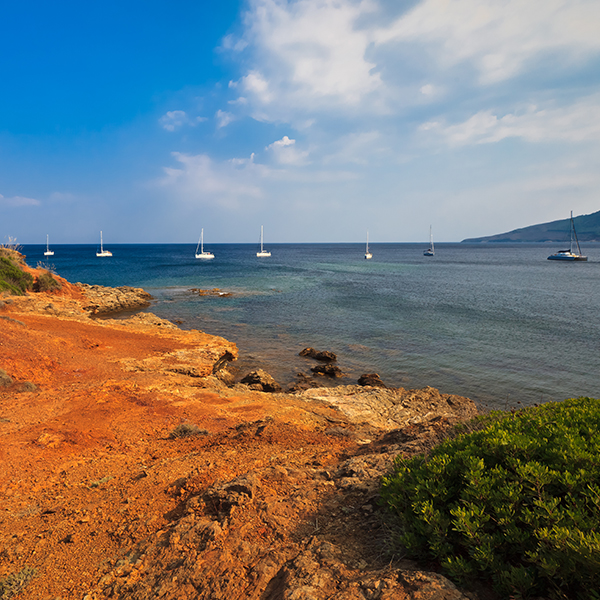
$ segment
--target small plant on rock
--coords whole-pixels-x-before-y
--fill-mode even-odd
[[[36,574],[38,572],[34,568],[27,566],[16,574],[12,574],[0,579],[0,600],[10,600],[21,592]]]
[[[207,435],[208,431],[200,428],[196,425],[191,423],[182,423],[178,425],[170,432],[168,437],[171,439],[176,439],[201,436]]]
[[[49,271],[46,271],[37,277],[34,286],[34,290],[38,292],[46,292],[58,290],[62,288],[62,286],[59,281],[56,280]]]

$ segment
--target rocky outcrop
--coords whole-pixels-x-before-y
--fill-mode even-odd
[[[299,352],[299,356],[309,357],[317,360],[323,362],[332,362],[337,360],[337,355],[330,351],[318,351],[311,347],[308,347]]]
[[[340,368],[335,365],[329,364],[322,365],[318,365],[310,369],[317,375],[328,376],[326,377],[336,378],[343,377],[343,373]]]
[[[281,392],[282,390],[281,386],[275,381],[273,377],[262,369],[258,369],[249,373],[241,379],[240,383],[247,385],[252,389],[267,392]]]
[[[387,387],[380,378],[379,374],[375,373],[370,373],[368,374],[364,374],[359,377],[357,383],[362,386],[379,387],[385,388]]]
[[[478,414],[475,402],[465,397],[440,393],[436,388],[428,387],[418,390],[369,388],[360,386],[339,386],[331,388],[313,388],[299,393],[303,398],[323,401],[335,406],[351,420],[368,422],[376,427],[388,430],[438,418],[446,418],[453,422],[474,417]]]
[[[149,306],[153,296],[141,288],[135,288],[127,286],[115,287],[116,288],[78,283],[78,285],[82,291],[85,298],[83,305],[83,309],[93,315],[106,314],[120,311],[140,309]]]

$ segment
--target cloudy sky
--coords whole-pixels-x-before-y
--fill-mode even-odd
[[[96,243],[101,228],[106,242],[195,242],[202,227],[208,242],[256,242],[262,223],[269,242],[363,241],[368,228],[372,242],[427,241],[431,223],[437,242],[491,234],[600,209],[600,4],[597,0],[127,0],[24,0],[2,3],[0,18],[0,242],[43,243],[47,233],[54,243]]]

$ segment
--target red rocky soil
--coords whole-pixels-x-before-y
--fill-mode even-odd
[[[440,439],[448,425],[476,414],[475,405],[466,398],[444,395],[431,388],[414,391],[349,386],[291,394],[258,392],[240,384],[228,388],[218,377],[218,368],[238,355],[233,343],[197,331],[185,332],[147,313],[123,321],[90,319],[90,313],[103,312],[97,288],[91,301],[83,287],[65,285],[60,295],[31,294],[23,298],[0,298],[0,370],[0,425],[0,579],[33,567],[35,574],[17,597],[25,599],[221,599],[458,600],[466,597],[441,575],[424,571],[393,553],[378,501],[378,480],[389,468],[395,455],[421,453]],[[170,437],[181,424],[197,434],[190,437]],[[114,309],[114,298],[105,304]]]

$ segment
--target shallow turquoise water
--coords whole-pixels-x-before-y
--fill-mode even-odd
[[[113,258],[96,258],[94,246],[56,246],[51,261],[58,273],[69,280],[115,286],[128,285],[145,287],[156,299],[149,310],[163,317],[182,321],[181,326],[223,336],[239,344],[241,369],[262,367],[283,383],[292,382],[297,372],[307,373],[313,363],[296,355],[306,345],[337,352],[339,365],[348,375],[344,382],[354,382],[361,373],[378,372],[386,384],[413,387],[431,385],[445,392],[467,395],[482,405],[502,408],[583,395],[600,397],[600,245],[586,246],[587,263],[563,263],[545,260],[557,248],[547,245],[488,245],[438,244],[435,257],[423,257],[424,244],[372,244],[373,259],[365,262],[362,244],[290,244],[269,246],[273,257],[258,259],[254,245],[207,245],[217,258],[207,262],[194,259],[195,244],[183,245],[113,245]],[[232,297],[199,297],[190,288],[216,288],[233,293]],[[30,265],[44,260],[42,245],[24,247]]]

